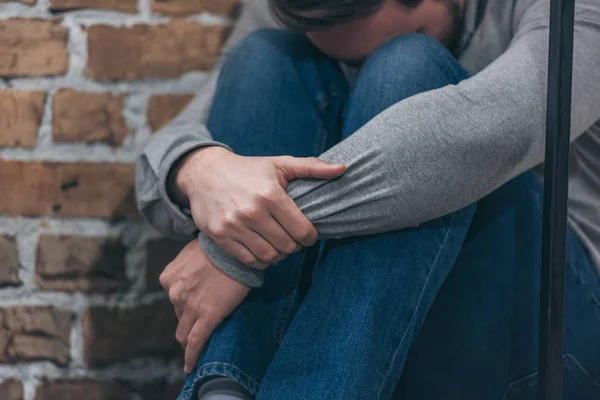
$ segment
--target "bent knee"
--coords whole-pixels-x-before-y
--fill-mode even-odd
[[[416,79],[439,81],[444,79],[448,84],[457,83],[469,76],[448,49],[436,40],[424,34],[417,33],[398,36],[384,43],[369,56],[364,65],[361,74],[369,75],[369,79],[394,79],[409,78],[414,81]]]
[[[289,59],[293,56],[305,51],[309,48],[310,43],[304,35],[293,33],[279,29],[260,29],[251,33],[237,43],[228,53],[226,57],[226,63],[229,62],[242,66],[246,69],[254,65],[262,69],[267,68],[270,62],[278,66],[282,60]]]

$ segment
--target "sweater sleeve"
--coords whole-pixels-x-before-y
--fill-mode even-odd
[[[303,212],[314,224],[321,238],[337,238],[359,235],[369,235],[413,226],[450,213],[480,199],[511,179],[544,161],[549,23],[549,1],[536,0],[522,10],[522,15],[515,17],[515,34],[507,51],[479,74],[457,85],[417,95],[394,105],[373,119],[356,133],[321,156],[324,161],[347,164],[348,172],[340,178],[332,181],[296,180],[289,185],[288,193],[297,203]],[[572,126],[571,136],[574,140],[600,119],[600,7],[596,0],[578,0],[576,10]],[[239,263],[215,246],[212,253],[221,251],[220,256],[208,255],[231,269]]]

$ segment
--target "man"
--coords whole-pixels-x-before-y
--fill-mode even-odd
[[[193,240],[160,276],[180,319],[176,337],[186,349],[185,370],[190,374],[179,399],[390,399],[394,394],[403,399],[534,399],[536,378],[541,217],[541,183],[531,169],[543,162],[549,1],[543,0],[270,0],[272,15],[289,30],[258,30],[275,25],[264,0],[248,3],[228,44],[225,62],[208,86],[183,113],[153,138],[139,161],[137,187],[140,210],[162,233]],[[600,264],[600,5],[596,0],[578,0],[573,91],[572,158],[566,316],[565,393],[567,399],[600,399],[600,283],[596,267]]]

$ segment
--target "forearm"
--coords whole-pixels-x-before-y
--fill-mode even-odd
[[[539,10],[546,5],[542,2],[529,10],[534,17],[522,18],[523,24],[516,27],[517,34],[510,49],[494,63],[475,77],[458,85],[419,95],[397,104],[378,116],[351,137],[320,157],[327,162],[347,164],[349,170],[341,178],[331,181],[297,180],[289,185],[288,192],[308,218],[315,224],[321,238],[331,238],[372,234],[409,227],[452,212],[474,202],[509,180],[543,161],[548,38],[547,17]],[[576,138],[600,118],[600,77],[597,67],[600,63],[600,52],[597,44],[600,40],[599,7],[580,1],[576,31],[574,78],[572,139]]]
[[[375,118],[352,136],[322,156],[325,161],[346,164],[349,170],[343,177],[331,182],[296,181],[290,184],[288,192],[315,226],[322,239],[372,234],[414,226],[457,210],[481,198],[514,177],[543,162],[545,142],[545,128],[548,36],[546,3],[540,2],[525,15],[509,50],[480,74],[460,84],[416,96],[393,106]],[[600,118],[600,36],[600,8],[590,2],[581,1],[577,13],[573,94],[572,140],[576,139]]]

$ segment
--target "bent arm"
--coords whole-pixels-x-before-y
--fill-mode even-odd
[[[333,181],[296,180],[289,185],[288,192],[315,226],[322,238],[339,238],[349,236],[373,234],[410,227],[455,211],[483,197],[514,177],[541,163],[544,159],[548,41],[548,1],[540,0],[529,7],[518,21],[513,41],[505,54],[476,76],[459,84],[415,96],[394,105],[372,120],[352,136],[322,155],[323,161],[348,165],[347,174]],[[580,0],[577,4],[575,35],[572,134],[573,141],[600,119],[600,8],[593,0]],[[242,266],[204,236],[200,238],[210,258],[220,267],[231,270]]]
[[[548,6],[546,1],[537,1],[526,13],[508,50],[485,70],[460,84],[421,94],[396,104],[379,115],[352,136],[321,156],[326,162],[347,164],[349,170],[342,178],[329,182],[296,181],[289,185],[289,193],[316,227],[322,238],[336,238],[348,236],[373,234],[412,226],[453,212],[485,196],[512,178],[543,162],[545,145],[545,132],[548,38]],[[572,141],[600,120],[600,6],[589,1],[578,1],[573,89]]]

